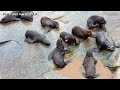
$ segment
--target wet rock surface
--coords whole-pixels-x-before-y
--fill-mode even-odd
[[[0,45],[0,57],[1,55],[0,62],[0,78],[6,78],[27,79],[31,78],[40,79],[47,79],[51,78],[54,79],[75,78],[79,78],[80,72],[79,74],[80,71],[78,66],[76,70],[75,68],[76,75],[77,73],[78,76],[63,75],[63,72],[55,71],[51,69],[53,69],[52,60],[50,63],[47,59],[47,58],[49,54],[56,46],[56,42],[59,37],[59,34],[64,31],[70,33],[73,27],[78,25],[79,26],[83,28],[86,28],[86,22],[88,18],[92,15],[100,15],[104,17],[108,21],[106,26],[109,34],[113,39],[115,42],[115,44],[119,46],[120,44],[118,40],[120,39],[119,32],[120,34],[120,16],[120,12],[116,12],[108,11],[110,12],[104,11],[54,11],[35,11],[33,12],[38,14],[33,16],[33,22],[22,22],[20,21],[12,23],[5,25],[1,25],[0,23],[0,33],[1,37],[0,38],[0,42],[7,40],[14,40],[18,41],[21,45],[22,46],[19,45],[15,42],[11,42],[7,43],[4,45]],[[48,47],[39,43],[34,44],[30,44],[25,42],[25,32],[28,30],[35,30],[41,33],[43,33],[43,28],[41,28],[40,20],[42,16],[46,16],[52,19],[56,19],[54,20],[60,23],[60,27],[59,31],[55,30],[51,30],[50,32],[46,34],[46,37],[51,41],[51,45]],[[110,61],[116,61],[120,62],[120,61],[117,60],[120,54],[119,55],[120,51],[117,47],[115,51],[115,52],[112,53],[108,51],[102,51],[99,53],[93,53],[94,57],[98,60],[102,60],[103,64],[98,64],[101,65],[102,69],[97,69],[101,75],[101,78],[107,78],[105,77],[111,78],[112,72],[111,74],[107,68],[102,65],[108,66],[112,66],[113,64],[114,63]],[[95,47],[95,40],[92,38],[88,38],[90,39],[87,39],[82,43],[78,46],[71,46],[67,47],[72,51],[65,59],[66,60],[70,59],[72,56],[79,57],[80,57],[80,61],[78,58],[77,60],[81,62],[84,58],[87,50],[93,47]],[[3,13],[7,13],[2,11],[0,13],[0,19],[2,19],[3,15]],[[109,72],[105,75],[103,74],[106,69]],[[62,71],[70,69],[66,69],[71,65],[69,65]],[[109,60],[112,56],[116,58],[112,58],[114,59]]]

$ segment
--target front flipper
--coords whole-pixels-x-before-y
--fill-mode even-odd
[[[48,61],[52,60],[54,54],[56,49],[54,49],[48,56]]]
[[[45,27],[45,29],[44,34],[48,33],[51,29],[50,27]]]
[[[65,55],[70,53],[72,51],[68,50],[63,50],[65,51]]]
[[[100,50],[99,49],[95,47],[94,49],[93,47],[93,51],[98,53]]]
[[[87,78],[86,74],[82,72],[82,75],[86,78]]]
[[[96,38],[96,35],[91,35],[93,36],[89,36],[92,38]]]
[[[25,41],[29,43],[34,43],[36,41],[29,38],[25,38]]]

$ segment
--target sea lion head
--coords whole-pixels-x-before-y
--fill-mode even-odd
[[[93,51],[92,49],[91,49],[89,49],[86,54],[87,58],[88,57],[94,56],[92,55]]]
[[[64,50],[64,46],[61,39],[58,39],[56,45],[58,49],[63,50]]]
[[[1,19],[0,23],[6,23],[8,20],[8,18],[5,18]]]
[[[98,20],[99,25],[100,24],[104,24],[105,25],[107,21],[104,21],[106,20],[102,17],[99,17]]]
[[[70,45],[74,44],[75,46],[76,42],[76,39],[72,36],[65,36],[65,42],[69,44]]]

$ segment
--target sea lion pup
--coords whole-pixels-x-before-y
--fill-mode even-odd
[[[76,26],[72,28],[72,35],[77,37],[81,39],[82,41],[88,38],[89,37],[94,37],[95,38],[94,34],[93,36],[92,33],[92,32],[84,29],[78,26]]]
[[[15,21],[20,21],[22,19],[18,18],[19,14],[18,15],[19,11],[14,11],[12,12],[9,14],[8,14],[0,20],[0,23],[3,24]]]
[[[45,16],[41,18],[40,23],[41,21],[41,26],[45,28],[46,30],[45,34],[46,33],[48,32],[52,29],[58,29],[59,27],[59,23],[53,20],[52,20],[49,18]]]
[[[26,21],[33,21],[33,12],[31,11],[20,11],[20,19]]]
[[[65,54],[66,50],[65,51],[64,46],[61,39],[58,39],[56,43],[56,47],[48,56],[48,58],[49,62],[52,58],[53,60],[54,65],[55,64],[56,69],[60,69],[64,68],[67,64],[68,62],[69,64],[69,61],[65,62],[64,59],[64,57],[66,53]]]
[[[114,51],[115,50],[115,46],[110,43],[106,37],[104,33],[105,32],[97,32],[96,35],[96,42],[97,48],[93,48],[94,51],[96,52],[100,52],[102,50],[107,50]]]
[[[90,79],[96,78],[100,75],[98,74],[96,74],[96,68],[95,67],[97,62],[93,56],[92,52],[93,54],[93,50],[91,49],[90,48],[87,52],[83,62],[83,66],[85,70],[85,73],[82,73],[84,77]]]
[[[61,31],[60,36],[64,42],[65,41],[68,45],[78,45],[80,43],[78,42],[77,42],[76,38],[71,34],[70,34],[66,32],[62,32]]]
[[[44,44],[50,46],[48,45],[52,45],[51,44],[49,40],[48,41],[45,35],[43,33],[43,35],[39,33],[36,31],[31,30],[27,30],[25,34],[25,38],[26,36],[25,41],[31,43],[40,42]]]
[[[105,21],[105,20],[102,16],[94,15],[90,17],[89,17],[87,21],[87,25],[89,29],[93,29],[97,27],[106,32],[106,28],[105,25],[107,21]]]

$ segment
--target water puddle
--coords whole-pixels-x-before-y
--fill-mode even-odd
[[[56,73],[62,76],[74,79],[85,79],[83,75],[82,76],[82,72],[86,72],[85,71],[82,65],[83,61],[84,60],[79,59],[81,58],[75,57],[70,58],[72,59],[71,63],[70,63],[64,68],[60,70],[55,71]],[[104,64],[100,61],[102,60],[98,60],[98,61],[96,65],[96,74],[97,74],[101,75],[97,78],[95,79],[112,79],[113,73],[106,67],[104,67]]]

